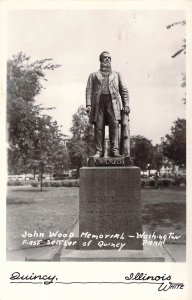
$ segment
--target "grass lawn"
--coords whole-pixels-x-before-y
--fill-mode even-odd
[[[158,234],[167,234],[172,232],[182,237],[177,241],[181,242],[185,242],[186,238],[186,193],[185,188],[170,188],[168,189],[144,189],[141,191],[142,205],[142,214],[144,229],[149,232],[155,232]],[[174,242],[171,239],[170,242]]]
[[[42,232],[48,235],[49,230],[54,231],[67,232],[71,227],[77,218],[79,209],[79,189],[74,187],[56,187],[45,188],[42,192],[37,188],[18,186],[20,187],[8,187],[7,198],[7,248],[10,249],[20,248],[22,239],[23,239],[21,235],[25,230],[29,232]],[[186,193],[184,189],[145,189],[141,191],[142,197],[142,210],[144,229],[145,231],[166,234],[170,232],[181,234],[184,241],[185,239],[185,227],[186,205],[185,199]]]
[[[67,232],[75,221],[78,216],[79,206],[78,196],[79,190],[78,188],[66,187],[54,188],[56,187],[48,188],[44,188],[42,192],[38,188],[30,187],[8,187],[7,200],[7,248],[10,249],[19,248],[23,239],[21,235],[25,230],[31,233],[35,231],[45,233],[48,237],[49,230],[54,231]]]

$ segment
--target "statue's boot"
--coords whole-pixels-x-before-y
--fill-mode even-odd
[[[119,151],[112,151],[111,154],[112,157],[121,157],[123,156],[119,154]]]
[[[96,151],[95,155],[92,157],[96,158],[100,158],[102,156],[101,152],[97,151]]]

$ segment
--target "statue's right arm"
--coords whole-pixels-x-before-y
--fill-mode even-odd
[[[91,73],[90,76],[89,76],[86,88],[86,107],[91,107],[92,90],[93,88],[93,78]]]

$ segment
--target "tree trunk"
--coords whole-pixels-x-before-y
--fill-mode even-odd
[[[43,163],[41,160],[40,165],[40,187],[42,193],[43,185]]]

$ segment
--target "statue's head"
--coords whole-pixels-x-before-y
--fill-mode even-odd
[[[111,61],[111,56],[109,52],[108,51],[104,51],[100,54],[99,58],[100,62],[106,63],[110,63]]]

